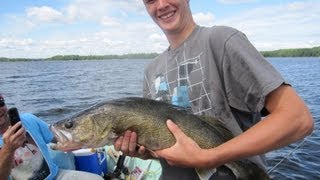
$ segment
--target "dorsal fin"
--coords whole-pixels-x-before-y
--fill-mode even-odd
[[[112,100],[107,103],[109,103],[113,105],[119,106],[121,105],[133,103],[134,104],[139,103],[144,104],[142,103],[153,105],[154,107],[167,106],[167,107],[175,109],[179,111],[186,111],[184,112],[192,114],[189,110],[183,107],[171,104],[161,101],[159,101],[151,99],[140,97],[126,97],[124,98],[123,98]]]

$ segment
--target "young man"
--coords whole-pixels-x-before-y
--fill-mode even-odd
[[[22,126],[21,128],[21,122],[19,122],[10,128],[9,123],[7,120],[7,110],[4,99],[0,94],[0,131],[1,137],[0,139],[3,139],[3,147],[1,144],[0,155],[0,177],[4,179],[8,179],[9,176],[13,165],[14,155],[15,150],[20,147],[22,146],[26,139],[26,135],[25,130]]]
[[[8,110],[2,95],[0,93],[0,168],[0,178],[5,180],[12,176],[15,179],[62,179],[79,179],[88,180],[86,179],[102,180],[103,178],[95,174],[79,171],[59,169],[50,156],[48,150],[47,143],[51,142],[53,138],[53,135],[49,129],[48,124],[31,114],[24,113],[20,115],[21,121],[11,127],[7,112]]]
[[[285,146],[298,140],[311,133],[313,129],[313,119],[308,109],[303,101],[294,90],[282,77],[261,55],[252,45],[244,34],[230,27],[215,26],[210,28],[197,26],[193,19],[188,0],[144,0],[145,7],[152,19],[164,32],[170,45],[168,49],[160,55],[145,69],[144,92],[145,97],[159,100],[168,101],[176,105],[191,109],[194,114],[218,117],[237,136],[231,140],[213,149],[201,149],[193,140],[189,138],[174,124],[170,120],[166,124],[177,140],[175,145],[167,149],[156,151],[156,155],[160,160],[162,167],[162,179],[197,179],[197,175],[192,168],[214,168],[231,161],[248,158],[261,167],[265,167],[263,153]],[[128,131],[115,141],[115,149],[123,151],[126,155],[148,158],[145,148],[141,147],[136,151],[137,133]],[[227,172],[218,172],[214,176],[225,176],[233,177]],[[261,115],[267,115],[262,121]]]

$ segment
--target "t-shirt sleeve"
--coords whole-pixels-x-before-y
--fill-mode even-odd
[[[225,88],[229,105],[234,108],[247,112],[260,112],[264,106],[266,96],[285,82],[280,73],[257,51],[244,34],[238,31],[231,36],[225,43],[225,46],[222,65]]]

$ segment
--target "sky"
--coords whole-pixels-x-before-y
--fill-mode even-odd
[[[132,53],[143,53],[162,52],[169,46],[162,31],[151,19],[146,11],[142,0],[0,0],[0,57],[15,58],[46,58],[58,55],[118,55]],[[190,6],[196,23],[202,26],[215,26],[220,25],[233,27],[245,33],[254,46],[260,51],[290,48],[307,48],[320,46],[320,0],[190,0]]]

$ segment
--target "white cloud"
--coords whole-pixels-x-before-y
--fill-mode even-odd
[[[98,0],[94,2],[90,0],[74,0],[63,7],[51,7],[47,6],[31,7],[26,10],[24,16],[20,15],[12,15],[6,26],[1,26],[0,39],[0,56],[11,57],[26,57],[30,58],[49,57],[59,54],[78,54],[82,55],[95,54],[117,54],[147,52],[161,52],[168,47],[168,43],[162,31],[152,21],[145,11],[144,6],[141,0]],[[317,25],[320,20],[320,2],[312,1],[301,1],[293,3],[269,6],[251,9],[229,17],[220,18],[208,10],[204,12],[197,12],[192,15],[198,24],[206,26],[219,25],[226,25],[234,27],[244,32],[259,50],[264,50],[284,48],[311,47],[320,45],[320,26]]]
[[[72,35],[70,34],[60,34],[41,40],[32,40],[31,43],[18,46],[12,41],[6,41],[6,43],[0,43],[0,47],[7,47],[5,48],[0,48],[0,56],[11,57],[38,58],[45,58],[60,54],[64,55],[69,54],[77,54],[81,55],[96,54],[100,55],[111,54],[139,53],[150,52],[162,52],[168,45],[164,35],[161,31],[155,24],[150,22],[146,23],[129,22],[119,27],[117,26],[109,26],[99,31]],[[17,52],[17,47],[21,50]],[[28,49],[28,53],[26,53],[26,49]],[[16,49],[13,49],[14,46]]]
[[[121,26],[121,24],[118,19],[112,17],[104,16],[101,21],[101,24],[105,26]]]
[[[157,33],[153,33],[155,34],[151,34],[148,38],[149,40],[153,42],[157,42],[166,40],[166,38],[164,34],[163,33],[159,34]]]
[[[115,6],[116,7],[121,7],[119,8],[123,10],[121,11],[129,12],[133,12],[145,14],[145,8],[142,0],[118,0],[120,1],[116,1]]]
[[[93,2],[92,0],[72,0],[67,6],[60,9],[55,9],[51,7],[47,6],[36,7],[31,7],[26,9],[26,14],[30,22],[33,22],[33,26],[37,23],[55,22],[56,23],[76,23],[85,21],[90,22],[96,22],[104,24],[102,25],[111,24],[107,22],[113,19],[113,25],[115,22],[115,18],[111,17],[117,15],[128,16],[128,13],[136,13],[141,14],[141,12],[145,13],[144,6],[141,0],[117,0],[119,1],[111,0],[97,0]],[[106,17],[110,18],[107,20]]]
[[[292,11],[299,10],[303,10],[304,9],[309,5],[303,2],[292,2],[294,3],[290,3],[287,7],[289,7],[286,9],[290,10],[294,10]]]
[[[218,2],[225,4],[236,4],[249,3],[254,2],[257,0],[218,0]]]
[[[29,39],[25,39],[7,38],[3,38],[1,39],[0,40],[0,57],[6,57],[13,58],[18,56],[16,55],[20,53],[18,52],[27,52],[34,49],[30,48],[35,44],[34,40],[27,38]]]
[[[231,17],[224,19],[217,19],[216,23],[222,25],[226,25],[234,27],[244,32],[258,49],[263,50],[270,50],[282,48],[291,48],[310,47],[320,44],[320,26],[317,25],[320,20],[320,2],[310,1],[305,1],[307,2],[292,3],[284,5],[276,5],[258,8],[242,13],[237,16]]]
[[[92,2],[94,1],[86,0],[74,0],[74,1],[70,3],[67,7],[62,9],[65,15],[65,17],[68,21],[72,21],[72,22],[76,21],[89,20],[93,20],[98,21],[105,16],[105,15],[112,6],[111,5],[110,0],[98,1]]]
[[[40,7],[35,7],[27,8],[26,10],[26,14],[29,19],[33,19],[34,21],[45,22],[50,22],[61,19],[64,16],[60,12],[50,7],[46,6],[42,6]]]
[[[93,2],[92,0],[73,0],[67,7],[63,9],[66,18],[70,21],[75,21],[90,20],[104,22],[100,20],[107,16],[110,17],[111,15],[118,14],[125,16],[127,16],[127,13],[131,12],[140,13],[142,8],[144,8],[143,4],[141,0],[117,0],[119,1],[111,0],[97,0]]]
[[[209,26],[215,25],[214,24],[214,19],[215,19],[213,14],[209,12],[205,13],[200,12],[200,13],[193,14],[193,17],[196,23],[200,25]]]
[[[6,38],[2,38],[4,39],[0,39],[0,46],[3,47],[3,48],[12,46],[13,47],[20,47],[30,45],[32,45],[34,41],[31,39],[30,38],[26,39],[22,39]]]

